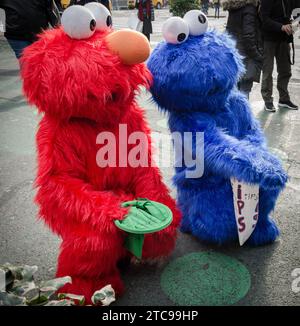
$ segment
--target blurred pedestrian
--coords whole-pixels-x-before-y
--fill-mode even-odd
[[[261,22],[259,18],[259,0],[227,0],[223,2],[224,11],[228,9],[229,13],[226,30],[235,38],[237,44],[237,48],[242,56],[244,57],[244,62],[246,70],[245,74],[242,77],[238,84],[238,88],[249,98],[249,95],[253,86],[253,82],[260,82],[260,78],[263,62],[263,44],[261,32]]]
[[[142,32],[148,39],[150,42],[150,35],[153,31],[152,26],[152,21],[154,21],[154,7],[152,1],[153,0],[137,0],[136,3],[136,7],[138,10],[138,17],[143,23]]]
[[[218,18],[219,20],[220,16],[220,9],[221,1],[219,0],[213,0],[214,7],[215,11],[215,19]]]
[[[110,1],[108,0],[71,0],[71,5],[84,5],[91,2],[97,2],[103,4],[110,12],[111,10],[110,5]]]
[[[71,0],[59,0],[56,2],[60,3],[60,6],[62,10],[64,10],[71,4]]]
[[[25,47],[33,43],[36,39],[38,34],[43,30],[47,29],[49,25],[55,26],[60,19],[54,11],[54,2],[51,0],[1,0],[0,4],[0,8],[4,9],[6,18],[6,23],[4,36],[5,36],[9,44],[13,50],[17,58],[19,59]]]
[[[204,14],[208,15],[208,11],[210,2],[209,0],[201,0],[201,9]]]
[[[265,103],[264,110],[271,112],[275,112],[276,110],[273,103],[273,79],[274,57],[276,60],[278,74],[277,81],[277,87],[279,94],[279,103],[277,107],[297,110],[298,106],[292,102],[291,103],[288,87],[289,81],[291,77],[291,44],[293,41],[293,32],[291,22],[291,14],[293,10],[299,6],[299,1],[291,0],[261,0],[261,10],[260,8],[263,29],[264,43],[264,55],[263,74],[261,92]]]

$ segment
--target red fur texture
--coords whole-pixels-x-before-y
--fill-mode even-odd
[[[130,66],[122,64],[117,55],[110,52],[107,47],[105,37],[109,32],[97,32],[88,40],[73,40],[66,35],[62,28],[43,32],[38,41],[25,50],[21,64],[24,91],[30,103],[36,105],[43,116],[37,133],[38,173],[36,183],[38,189],[36,199],[40,209],[39,214],[54,232],[62,238],[62,242],[58,262],[57,277],[68,275],[73,279],[72,284],[66,286],[60,291],[85,295],[88,303],[93,292],[110,283],[119,295],[123,293],[123,286],[117,266],[118,261],[129,255],[123,246],[125,233],[115,227],[114,221],[125,217],[128,210],[120,207],[122,202],[140,197],[147,198],[166,204],[173,211],[174,221],[167,229],[145,237],[143,258],[148,259],[167,256],[173,250],[180,216],[175,204],[162,180],[159,170],[155,167],[115,167],[100,168],[96,163],[96,154],[101,145],[96,145],[96,136],[103,131],[110,131],[118,137],[119,124],[127,124],[128,132],[139,131],[145,132],[151,145],[150,131],[145,121],[143,110],[136,104],[134,97],[140,85],[148,87],[151,82],[151,76],[144,63]],[[148,153],[149,161],[152,155],[150,146]],[[128,145],[129,152],[133,145]]]

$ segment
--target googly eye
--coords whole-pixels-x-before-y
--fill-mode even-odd
[[[189,28],[187,24],[182,18],[176,17],[171,17],[163,24],[162,31],[163,36],[167,43],[176,44],[180,44],[184,42],[185,42],[189,35]]]
[[[91,3],[87,3],[84,7],[90,10],[94,16],[96,20],[96,29],[99,30],[104,30],[110,28],[112,25],[112,18],[110,13],[108,9],[103,5],[99,3],[93,2],[89,2]]]
[[[61,19],[61,23],[64,30],[66,34],[70,37],[74,39],[86,39],[90,37],[94,34],[96,27],[96,20],[94,16],[91,11],[84,7],[79,5],[74,5],[67,8],[64,12]]]
[[[198,10],[192,10],[188,12],[184,16],[183,20],[188,24],[189,28],[190,35],[194,36],[198,36],[203,34],[207,31],[208,27],[208,21],[206,16],[202,11]]]

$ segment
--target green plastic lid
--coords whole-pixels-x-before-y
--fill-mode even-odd
[[[142,258],[142,250],[144,238],[144,234],[152,233],[157,232],[167,227],[171,224],[173,216],[171,210],[166,206],[160,203],[141,198],[137,200],[131,201],[126,202],[122,204],[122,207],[131,207],[129,212],[125,219],[120,221],[120,220],[115,221],[115,225],[120,229],[128,233],[128,236],[125,243],[126,248],[131,252],[138,258]]]

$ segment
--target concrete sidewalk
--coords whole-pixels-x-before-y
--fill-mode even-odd
[[[193,275],[187,274],[176,284],[176,269],[180,261],[184,262],[193,257],[192,253],[202,254],[208,252],[213,255],[223,254],[226,262],[233,258],[250,272],[250,289],[239,298],[241,300],[231,303],[237,305],[300,305],[300,294],[292,291],[293,278],[291,274],[293,270],[300,267],[300,196],[300,112],[281,110],[274,114],[267,113],[262,110],[263,105],[258,84],[256,84],[250,100],[255,114],[261,122],[267,136],[270,148],[281,157],[291,177],[290,182],[280,198],[274,216],[282,232],[280,240],[272,245],[256,248],[233,246],[222,248],[204,245],[190,235],[180,234],[176,248],[169,261],[170,266],[131,266],[123,275],[127,290],[124,296],[117,301],[116,305],[174,305],[182,303],[178,295],[171,295],[171,293],[191,292],[190,301],[185,304],[195,304],[201,293],[194,291]],[[7,261],[16,264],[39,265],[39,278],[49,278],[54,277],[59,239],[53,235],[43,223],[36,220],[37,208],[33,202],[34,193],[33,186],[36,168],[35,147],[34,138],[39,119],[35,108],[30,108],[22,95],[18,64],[5,40],[0,39],[0,128],[1,132],[0,155],[0,264]],[[138,100],[146,110],[147,116],[153,130],[168,133],[166,120],[149,100],[149,94],[143,93]],[[290,86],[292,99],[300,105],[300,41],[296,38],[296,61]],[[166,19],[167,13],[161,10],[158,16],[153,37],[154,42],[161,40],[160,30],[162,22]],[[213,271],[208,265],[204,264],[206,279],[205,289],[214,287]],[[162,168],[164,179],[171,188],[172,168]],[[124,16],[115,14],[115,26],[122,27],[129,16]],[[224,27],[225,19],[210,22],[220,30]],[[237,276],[230,281],[233,290],[242,283]]]

